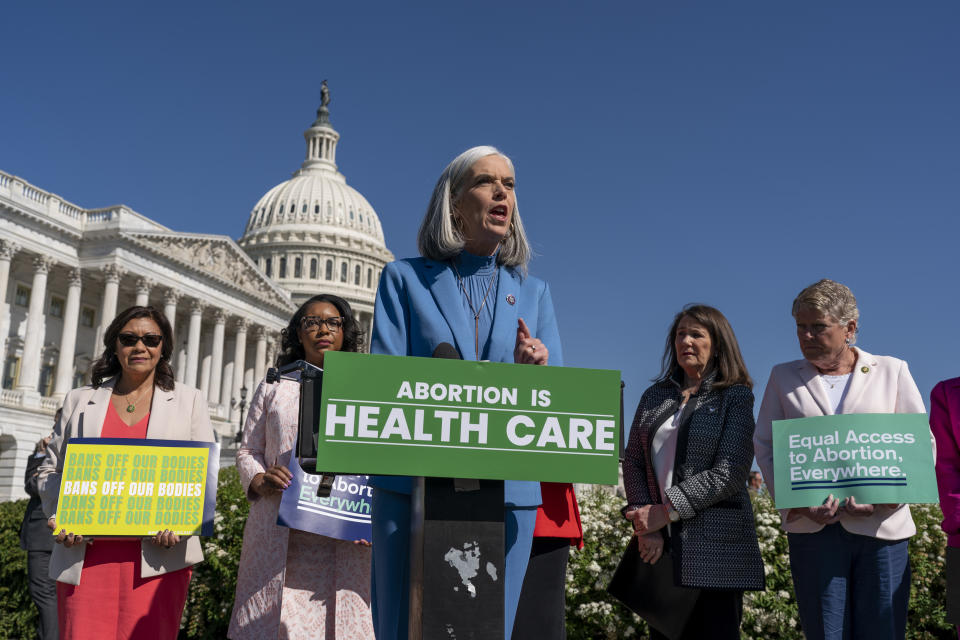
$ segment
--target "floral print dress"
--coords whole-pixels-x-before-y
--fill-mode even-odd
[[[351,543],[276,525],[280,496],[261,497],[249,488],[253,477],[276,463],[287,464],[295,442],[299,410],[299,382],[282,380],[274,384],[260,383],[252,400],[236,462],[243,487],[252,506],[245,527],[235,600],[228,635],[232,640],[291,639],[362,640],[374,638],[370,606],[370,549]]]

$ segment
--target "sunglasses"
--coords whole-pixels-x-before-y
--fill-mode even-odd
[[[160,345],[163,339],[161,335],[152,334],[138,335],[130,333],[120,333],[117,338],[120,344],[125,347],[132,347],[142,341],[145,347],[150,348],[154,348]]]

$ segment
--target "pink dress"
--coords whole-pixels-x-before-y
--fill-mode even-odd
[[[260,383],[252,400],[236,462],[243,486],[251,503],[250,513],[245,526],[235,600],[228,635],[232,640],[291,639],[305,638],[333,640],[374,639],[370,607],[370,548],[276,525],[280,495],[263,498],[249,489],[252,478],[277,462],[283,454],[290,455],[295,440],[299,409],[299,382],[283,380],[275,384]]]
[[[57,582],[58,620],[61,640],[110,639],[162,639],[173,640],[177,638],[182,614],[192,573],[191,567],[148,578],[140,577],[141,542],[139,538],[124,539],[97,539],[86,548],[80,585]],[[111,401],[101,431],[101,438],[145,438],[150,414],[134,425],[125,424]]]

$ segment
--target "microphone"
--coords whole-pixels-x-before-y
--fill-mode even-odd
[[[446,342],[441,342],[435,349],[432,355],[433,358],[450,359],[462,360],[458,351],[450,344]],[[476,491],[480,489],[480,483],[478,479],[469,479],[453,478],[454,492],[463,492]]]
[[[462,359],[459,353],[454,346],[446,342],[441,342],[435,349],[431,357],[434,358],[462,360]]]

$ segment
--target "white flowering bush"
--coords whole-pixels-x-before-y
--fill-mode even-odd
[[[605,591],[632,534],[630,524],[621,516],[620,509],[624,504],[623,499],[597,486],[589,489],[578,497],[584,536],[584,547],[581,551],[572,548],[568,565],[566,589],[566,616],[568,637],[572,640],[589,640],[648,637],[646,623]]]
[[[954,627],[945,622],[946,582],[945,568],[946,536],[940,527],[943,516],[938,504],[911,505],[911,511],[918,533],[910,539],[911,586],[910,603],[908,617],[907,638],[912,640],[953,639],[957,637]]]
[[[745,592],[743,618],[741,626],[742,638],[761,639],[776,637],[780,640],[799,640],[803,638],[791,577],[787,536],[780,527],[780,517],[767,491],[751,493],[756,531],[766,576],[766,590]]]
[[[624,500],[599,487],[594,487],[578,496],[584,530],[584,550],[571,550],[567,576],[567,633],[571,640],[613,638],[649,638],[646,624],[605,591],[631,535],[631,529],[620,513]],[[803,638],[791,577],[787,536],[780,527],[780,518],[768,494],[764,491],[752,496],[755,524],[766,575],[766,591],[745,592],[741,638],[752,640],[799,640]],[[911,539],[909,547],[912,576],[907,638],[911,640],[956,639],[956,630],[943,619],[946,587],[944,571],[946,539],[939,526],[942,516],[938,505],[912,505],[911,509],[918,533]]]

